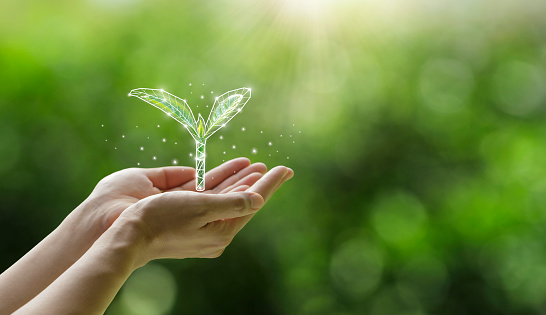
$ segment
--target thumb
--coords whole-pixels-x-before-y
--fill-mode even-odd
[[[206,217],[209,222],[215,221],[221,219],[228,219],[242,217],[256,212],[266,203],[260,194],[253,192],[237,192],[239,193],[217,194],[202,194],[203,198],[205,198]]]

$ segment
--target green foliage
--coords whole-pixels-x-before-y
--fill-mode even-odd
[[[271,168],[282,163],[294,169],[295,175],[237,236],[221,257],[213,260],[158,261],[169,273],[150,272],[145,281],[175,279],[175,303],[167,314],[543,314],[546,303],[546,170],[545,166],[546,1],[498,1],[494,9],[484,1],[379,1],[132,1],[55,1],[6,1],[0,11],[0,223],[0,263],[5,270],[57,226],[89,194],[99,179],[122,168],[173,165],[195,165],[195,143],[171,117],[191,128],[196,118],[180,99],[148,98],[151,103],[172,117],[125,96],[135,86],[161,87],[186,98],[193,111],[219,120],[235,98],[214,104],[215,96],[236,86],[252,86],[253,104],[239,114],[237,120],[208,138],[207,167],[212,168],[228,159],[244,155]],[[135,291],[124,294],[122,290],[107,314],[134,314],[129,306]],[[207,123],[202,135],[212,134],[219,125]]]

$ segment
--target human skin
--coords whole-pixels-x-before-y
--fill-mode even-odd
[[[102,314],[132,271],[153,259],[198,257],[210,258],[219,256],[234,237],[256,212],[284,182],[293,176],[292,170],[282,166],[274,168],[264,176],[266,165],[259,163],[251,165],[249,159],[239,158],[225,163],[207,173],[207,191],[200,193],[195,192],[195,170],[188,167],[168,167],[152,169],[128,169],[113,174],[101,180],[89,197],[62,222],[60,226],[28,253],[0,276],[0,313],[10,313],[17,310],[16,314],[48,314],[57,313]]]

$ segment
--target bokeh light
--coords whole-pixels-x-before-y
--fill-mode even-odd
[[[114,300],[107,314],[416,314],[543,314],[546,301],[546,249],[543,241],[546,234],[546,44],[546,2],[533,0],[463,1],[433,0],[402,1],[310,0],[152,1],[148,0],[26,1],[6,0],[0,12],[0,222],[4,222],[0,236],[0,263],[4,270],[58,226],[104,176],[123,168],[174,165],[195,166],[195,143],[184,128],[162,112],[126,96],[131,89],[140,87],[161,88],[184,98],[205,116],[218,93],[243,86],[252,87],[252,99],[242,112],[207,142],[207,170],[241,155],[271,167],[281,164],[291,167],[296,174],[239,233],[221,257],[213,260],[171,260],[156,262],[136,271]]]

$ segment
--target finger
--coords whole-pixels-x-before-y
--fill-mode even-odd
[[[277,166],[271,170],[247,190],[249,192],[255,192],[259,194],[263,197],[265,202],[267,202],[273,193],[282,182],[283,178],[289,173],[289,168],[282,166]]]
[[[222,182],[227,178],[232,175],[249,166],[250,164],[250,160],[246,158],[237,158],[226,162],[211,170],[205,174],[205,189],[213,189],[217,185]],[[183,190],[195,190],[195,172],[194,175],[194,179],[184,184],[181,188]]]
[[[294,171],[290,168],[288,168],[288,171],[281,181],[274,190],[273,193],[274,193],[287,181],[293,177],[294,173]]]
[[[264,175],[261,173],[257,173],[257,172],[248,175],[238,181],[232,185],[231,185],[227,187],[218,193],[226,193],[237,187],[242,185],[246,185],[251,186],[260,179]]]
[[[276,190],[286,181],[293,177],[294,173],[292,169],[286,168],[286,173],[278,183],[277,185],[274,185],[274,175],[270,175],[271,178],[263,180],[259,187],[257,186],[258,182],[247,190],[248,192],[252,189],[264,189],[261,191],[266,191],[268,187],[275,187],[270,193],[265,201],[267,201]],[[234,235],[238,233],[252,218],[256,214],[254,213],[248,215],[234,219],[235,222],[232,223],[236,228],[234,232]],[[268,172],[262,179],[269,175]],[[275,168],[270,171],[271,172],[277,168]],[[266,184],[265,180],[269,181]],[[279,173],[282,171],[278,171]]]
[[[267,168],[265,164],[261,163],[255,163],[230,176],[220,183],[214,188],[214,192],[218,193],[226,189],[236,183],[250,174],[255,173],[265,174],[267,172]],[[250,184],[251,185],[254,183]]]
[[[232,193],[245,191],[249,188],[251,187],[248,185],[243,185],[236,187],[226,193]]]
[[[174,188],[182,185],[190,181],[195,178],[195,171],[192,167],[178,166],[169,166],[165,167],[142,169],[145,174],[150,180],[154,186],[162,190],[166,190]]]
[[[205,219],[208,223],[222,219],[231,219],[246,216],[254,213],[262,207],[264,203],[262,196],[256,193],[242,192],[230,194],[199,194],[200,198],[202,198],[205,206]]]

